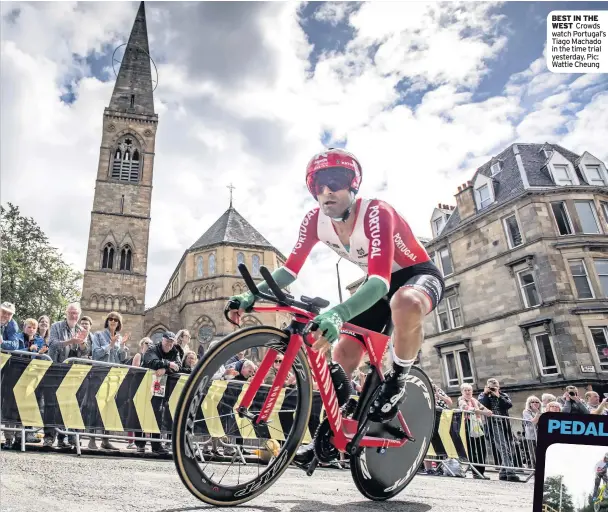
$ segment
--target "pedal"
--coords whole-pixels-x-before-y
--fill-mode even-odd
[[[317,467],[319,463],[319,460],[316,455],[310,463],[306,471],[306,475],[310,477],[311,476],[312,476]]]
[[[383,429],[389,434],[400,440],[405,439],[411,442],[415,442],[415,438],[409,435],[400,427],[396,427],[389,424],[383,424]]]

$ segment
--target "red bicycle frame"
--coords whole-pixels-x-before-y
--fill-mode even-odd
[[[311,348],[314,340],[310,333],[306,335],[306,343],[303,335],[298,333],[291,335],[281,364],[259,414],[254,421],[258,424],[267,421],[275,406],[277,399],[299,350],[304,343],[309,363],[318,385],[323,405],[334,435],[332,443],[340,451],[344,452],[357,433],[359,424],[358,420],[342,417],[326,357]],[[378,372],[380,380],[384,380],[381,362],[389,340],[388,336],[346,323],[345,328],[362,336],[370,359],[370,364]],[[248,409],[273,363],[278,352],[271,348],[267,352],[240,403],[240,407]],[[402,413],[399,411],[397,417],[406,437],[402,439],[393,440],[379,437],[363,436],[358,446],[379,448],[402,447],[411,435]],[[314,318],[313,314],[295,307],[272,306],[268,307],[254,307],[255,312],[287,312],[295,315],[294,322],[305,324]]]

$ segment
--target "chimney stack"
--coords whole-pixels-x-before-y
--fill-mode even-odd
[[[468,180],[468,182],[458,187],[458,193],[455,195],[460,217],[463,221],[476,213],[476,207],[474,199],[472,182]]]

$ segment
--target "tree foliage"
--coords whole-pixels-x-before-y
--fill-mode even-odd
[[[575,512],[576,510],[573,503],[573,498],[566,485],[562,483],[562,476],[555,476],[553,477],[549,477],[545,479],[543,491],[543,504],[549,505],[556,510],[560,510],[560,484],[562,488],[561,507],[561,512]]]
[[[52,322],[62,318],[68,303],[79,300],[82,275],[63,260],[58,250],[50,245],[48,238],[33,218],[26,218],[21,214],[18,206],[8,203],[7,209],[0,205],[1,261],[1,290],[2,301],[14,302],[16,309],[15,319],[22,321],[29,317],[36,318],[44,314],[48,315]]]

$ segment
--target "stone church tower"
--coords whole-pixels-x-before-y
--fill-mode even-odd
[[[90,228],[81,302],[84,315],[92,317],[94,330],[102,329],[104,319],[110,310],[120,311],[124,319],[124,332],[131,332],[130,346],[135,346],[143,335],[144,311],[154,156],[158,116],[154,112],[152,80],[144,2],[141,2],[124,54],[109,106],[104,110],[103,129]]]

